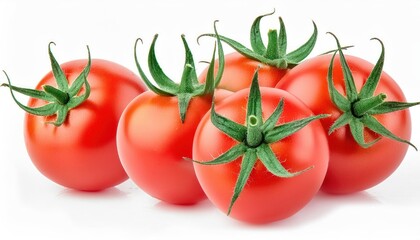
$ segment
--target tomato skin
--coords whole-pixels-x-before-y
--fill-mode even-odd
[[[256,70],[260,67],[259,72],[259,82],[260,86],[265,87],[274,87],[281,78],[287,73],[288,69],[282,69],[260,63],[259,61],[253,60],[235,52],[229,54],[225,55],[225,63],[224,70],[221,81],[217,87],[218,88],[224,89],[235,92],[242,89],[249,88],[251,84],[253,76]],[[199,81],[204,82],[208,69],[207,67],[199,76]],[[218,62],[216,59],[216,69],[217,71]]]
[[[192,158],[192,144],[195,130],[203,115],[211,108],[211,97],[193,97],[187,111],[185,122],[181,122],[177,97],[160,96],[148,90],[136,98],[128,105],[121,118],[117,132],[117,144],[122,163],[128,175],[140,188],[153,197],[169,203],[183,205],[193,204],[206,198],[198,182],[191,162],[183,159],[185,157]],[[224,97],[229,93],[222,91],[219,96]]]
[[[119,118],[127,104],[136,96],[145,90],[145,86],[141,85],[141,80],[130,70],[118,64],[105,60],[93,59],[88,79],[91,89],[90,97],[76,108],[71,109],[64,124],[59,127],[45,123],[54,119],[50,117],[42,117],[29,114],[25,114],[24,127],[25,144],[31,160],[40,172],[48,178],[56,183],[69,188],[86,191],[97,191],[114,186],[124,181],[128,178],[120,162],[116,146],[116,130]],[[76,60],[60,65],[71,83],[83,70],[88,60]],[[56,86],[55,80],[51,71],[40,81],[36,88],[40,90],[44,84]],[[32,107],[45,105],[44,101],[32,98],[28,101],[28,106]]]
[[[328,163],[328,145],[325,134],[321,125],[318,121],[314,121],[294,134],[276,143],[270,145],[277,157],[281,159],[282,165],[291,172],[298,172],[311,166],[315,167],[297,176],[288,179],[276,177],[267,170],[262,163],[258,161],[254,168],[244,189],[235,203],[229,216],[241,221],[259,224],[280,220],[291,216],[304,207],[318,191],[324,179]],[[200,183],[209,200],[219,209],[227,213],[240,168],[242,157],[232,162],[219,165],[204,165],[194,162],[194,168]],[[233,147],[237,142],[216,128],[211,122],[209,112],[203,118],[198,127],[194,138],[193,149],[193,159],[197,161],[209,161]],[[281,98],[285,98],[284,111],[278,123],[291,121],[310,116],[312,112],[299,100],[287,92],[271,88],[261,88],[263,115],[264,120],[271,115]],[[235,93],[215,107],[217,113],[240,124],[244,124],[246,117],[246,109],[249,90],[245,89]]]
[[[330,151],[330,163],[326,178],[322,188],[326,192],[337,194],[346,194],[364,190],[372,187],[383,181],[395,171],[403,160],[409,145],[384,137],[371,147],[366,149],[359,146],[353,139],[349,127],[345,126],[337,130],[328,136]],[[314,114],[325,113],[333,114],[330,118],[320,119],[326,132],[333,123],[341,114],[340,110],[330,100],[326,78],[331,55],[324,55],[307,60],[291,70],[275,87],[283,89],[295,95],[311,108]],[[411,121],[409,109],[378,115],[374,115],[377,120],[398,137],[409,140],[411,135]],[[346,59],[352,72],[358,92],[365,82],[373,68],[373,64],[357,57],[346,55]],[[402,91],[398,85],[387,73],[383,72],[377,88],[374,95],[385,92],[387,101],[398,101],[405,102],[406,100]],[[335,87],[344,95],[345,90],[343,76],[338,57],[334,61],[333,78]],[[365,130],[365,137],[368,142],[379,136],[369,130]]]

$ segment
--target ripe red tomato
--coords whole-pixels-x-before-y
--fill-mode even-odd
[[[118,149],[123,165],[131,179],[143,190],[154,197],[172,204],[192,204],[206,198],[196,178],[191,162],[185,161],[182,157],[191,157],[192,153],[191,147],[196,128],[203,115],[207,112],[211,104],[211,99],[204,97],[196,97],[191,100],[188,113],[183,124],[179,116],[179,107],[177,97],[160,96],[148,90],[136,98],[130,103],[121,118],[118,129],[117,139]]]
[[[97,59],[92,59],[90,71],[87,77],[91,91],[87,100],[75,108],[69,110],[69,114],[61,126],[56,126],[47,122],[55,120],[55,116],[46,117],[29,114],[25,115],[24,131],[25,141],[28,153],[32,161],[39,171],[48,178],[61,185],[70,188],[87,191],[95,191],[114,186],[124,181],[128,178],[120,162],[116,146],[116,130],[120,116],[128,103],[136,96],[145,90],[139,78],[127,68],[113,62]],[[61,67],[71,86],[75,79],[83,70],[87,64],[88,60],[76,60],[62,64]],[[36,89],[42,90],[44,85],[57,86],[54,75],[50,71],[38,84]],[[29,98],[28,107],[40,107],[47,103],[43,100]]]
[[[330,162],[326,178],[322,188],[326,192],[342,194],[364,190],[374,186],[383,181],[395,171],[403,159],[409,145],[384,136],[374,144],[366,148],[361,147],[353,138],[349,125],[337,129],[328,136],[330,152]],[[328,88],[327,74],[332,55],[324,55],[307,60],[303,62],[288,73],[276,87],[288,91],[302,100],[315,114],[322,113],[333,114],[330,118],[320,119],[326,132],[343,113],[331,100]],[[409,109],[375,115],[374,116],[384,127],[401,139],[410,139],[411,131],[411,123]],[[351,71],[357,91],[359,92],[371,73],[374,65],[358,57],[346,55],[345,58]],[[379,84],[374,92],[375,96],[381,93],[386,94],[386,101],[392,101],[405,102],[404,94],[396,82],[387,74],[387,73],[382,72],[379,79]],[[332,75],[335,87],[340,94],[346,97],[346,88],[340,59],[335,56]],[[366,143],[377,139],[379,135],[366,128],[363,133]]]
[[[151,90],[143,93],[137,97],[128,105],[119,122],[117,133],[117,145],[122,164],[130,178],[144,191],[153,197],[172,204],[193,204],[205,198],[204,194],[196,178],[192,164],[182,158],[192,156],[192,142],[196,128],[203,115],[210,109],[213,95],[217,101],[229,95],[229,91],[214,91],[215,86],[214,82],[219,79],[223,70],[218,70],[216,76],[210,75],[205,84],[198,84],[193,57],[183,34],[181,37],[183,41],[186,54],[184,69],[179,85],[167,77],[159,66],[154,51],[157,34],[154,39],[150,48],[148,59],[150,72],[158,86],[153,85],[140,66],[136,54],[135,58],[139,72],[143,80]],[[218,41],[218,53],[223,59],[223,53],[220,41]],[[214,66],[215,48],[210,66]]]
[[[212,122],[211,112],[208,112],[201,121],[194,136],[193,150],[194,168],[199,182],[210,201],[218,208],[238,220],[253,223],[264,223],[284,219],[294,214],[305,206],[310,201],[320,188],[326,173],[328,162],[328,145],[325,134],[320,123],[316,121],[312,122],[293,134],[270,144],[266,134],[260,142],[260,145],[250,146],[248,140],[241,142],[232,138],[218,129]],[[313,115],[311,111],[297,98],[286,92],[278,89],[261,87],[261,94],[262,118],[265,122],[273,113],[281,100],[284,99],[284,109],[278,120],[274,120],[273,124],[277,125],[290,122]],[[244,89],[235,93],[215,107],[215,112],[224,117],[244,127],[247,117],[247,109],[249,89]],[[250,151],[255,154],[255,165],[249,165],[247,158],[233,154],[231,161],[215,165],[202,165],[223,155],[234,147],[234,146],[248,146],[245,155]],[[297,172],[308,169],[299,175],[291,177],[279,177],[273,174],[263,162],[259,151],[260,147],[270,148],[273,154],[269,160],[271,167],[275,165],[281,165],[290,172]],[[238,180],[240,173],[244,168],[248,168],[250,175],[236,201],[230,209],[233,200],[234,188],[236,192]],[[232,131],[235,135],[239,131]],[[237,127],[227,128],[232,130]]]
[[[280,27],[278,31],[273,29],[268,31],[268,40],[266,45],[264,44],[261,35],[260,22],[264,17],[275,14],[273,12],[259,16],[255,19],[250,29],[250,36],[251,50],[234,40],[224,36],[220,36],[221,40],[236,50],[236,51],[225,56],[224,65],[224,73],[217,88],[224,89],[235,92],[242,89],[250,87],[254,73],[258,67],[259,71],[259,85],[263,87],[274,87],[286,73],[309,55],[313,49],[316,43],[318,30],[316,24],[313,22],[314,29],[312,34],[306,42],[293,51],[287,53],[287,37],[285,25],[281,17],[279,18]],[[199,82],[203,83],[208,71],[208,67],[199,75]],[[204,34],[201,36],[207,36],[216,37],[216,34]],[[219,64],[216,60],[216,69]]]
[[[151,91],[147,91],[135,98],[127,107],[120,120],[117,133],[117,140],[118,150],[123,166],[131,180],[144,191],[153,197],[169,203],[186,205],[193,204],[205,199],[205,195],[198,182],[191,162],[184,160],[183,157],[192,157],[192,144],[196,128],[201,119],[210,108],[212,99],[208,96],[197,97],[191,98],[184,123],[179,116],[179,105],[178,98],[159,95]],[[227,91],[215,91],[216,102],[220,101],[231,94]]]
[[[286,74],[289,69],[285,68],[280,68],[264,64],[256,60],[251,59],[237,52],[233,52],[225,56],[225,66],[223,75],[219,84],[218,88],[227,90],[235,92],[250,87],[253,74],[254,74],[256,69],[259,68],[259,78],[260,86],[267,87],[274,87],[282,77]],[[199,81],[204,83],[204,79],[207,73],[208,69],[206,69],[199,75]],[[216,61],[216,68],[218,65],[218,61]]]

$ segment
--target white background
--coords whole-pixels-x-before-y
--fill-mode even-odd
[[[133,56],[134,41],[138,36],[144,39],[144,45],[139,46],[139,56],[145,56],[154,34],[160,33],[156,51],[162,66],[169,76],[178,79],[181,74],[184,57],[180,34],[185,33],[197,61],[209,60],[213,45],[213,39],[203,39],[198,46],[195,40],[200,33],[212,32],[213,21],[217,19],[219,33],[234,38],[249,47],[249,28],[255,17],[276,10],[275,15],[263,19],[261,25],[262,33],[279,26],[277,16],[283,16],[288,32],[290,51],[305,41],[312,32],[312,19],[319,26],[319,39],[311,57],[335,47],[332,37],[324,33],[331,30],[339,37],[343,45],[357,45],[347,52],[375,63],[381,51],[377,42],[368,40],[373,37],[382,38],[386,48],[385,70],[400,84],[409,101],[419,101],[420,78],[418,73],[420,65],[419,25],[420,1],[367,1],[363,0],[335,1],[258,1],[230,0],[192,1],[183,0],[173,1],[135,1],[119,0],[93,1],[83,0],[61,1],[46,1],[0,0],[0,69],[5,69],[17,86],[33,87],[51,69],[46,48],[50,40],[57,43],[53,50],[60,63],[86,57],[86,45],[90,46],[92,57],[111,60],[121,64],[136,72]],[[263,226],[254,226],[241,223],[227,217],[207,201],[188,207],[173,206],[158,201],[148,196],[134,185],[130,180],[114,188],[98,193],[84,193],[63,188],[48,180],[35,169],[26,153],[22,130],[24,113],[13,103],[7,88],[0,88],[0,239],[212,239],[216,238],[253,239],[340,239],[420,239],[420,155],[411,147],[399,169],[383,183],[367,191],[347,196],[331,196],[321,193],[297,214],[286,220]],[[420,147],[420,107],[412,107],[413,129],[412,142]],[[225,52],[234,51],[225,44]],[[5,82],[6,78],[0,74],[0,82]],[[204,68],[206,64],[197,64],[198,68]]]

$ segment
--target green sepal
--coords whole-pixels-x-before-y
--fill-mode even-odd
[[[35,98],[49,102],[54,101],[54,97],[48,94],[44,91],[42,91],[34,89],[22,88],[10,85],[10,80],[6,72],[4,70],[3,72],[6,76],[7,79],[9,83],[4,83],[0,85],[3,87],[8,87],[12,90],[19,93],[24,94],[30,97]]]
[[[214,102],[213,102],[211,110],[211,120],[213,124],[213,125],[226,134],[230,137],[238,141],[239,142],[243,142],[246,137],[247,128],[246,127],[227,118],[220,115],[215,111]]]
[[[42,86],[43,90],[39,90],[17,87],[12,85],[9,77],[5,71],[3,71],[6,77],[8,82],[1,85],[9,88],[13,99],[18,106],[29,114],[40,116],[51,116],[56,115],[56,120],[52,122],[45,122],[48,124],[52,124],[58,127],[62,125],[67,118],[68,114],[71,109],[75,108],[87,100],[90,94],[90,87],[86,77],[89,73],[91,65],[91,59],[89,47],[87,45],[88,57],[88,63],[79,75],[73,82],[71,86],[69,86],[69,82],[53,54],[51,50],[51,45],[56,43],[51,42],[48,46],[48,51],[52,68],[52,72],[57,84],[58,88],[48,85]],[[40,107],[29,107],[18,101],[14,93],[14,91],[33,98],[42,100],[47,102],[46,104]],[[85,90],[83,94],[79,96],[77,95],[83,87],[85,84]]]
[[[257,149],[257,155],[269,172],[278,177],[286,178],[290,178],[301,174],[313,168],[313,166],[311,166],[303,170],[296,172],[290,172],[282,165],[273,152],[268,144],[263,144],[258,148]]]
[[[185,59],[183,72],[179,81],[175,81],[169,78],[164,72],[158,62],[156,57],[155,50],[156,41],[158,35],[156,34],[149,49],[148,60],[148,67],[153,79],[157,86],[147,77],[140,64],[137,54],[137,46],[139,41],[142,42],[140,38],[137,39],[134,46],[134,56],[137,68],[141,77],[148,88],[155,93],[162,96],[178,98],[179,112],[181,122],[184,123],[188,110],[189,103],[194,97],[203,96],[207,96],[212,97],[217,84],[220,82],[224,68],[224,55],[219,36],[216,29],[216,20],[214,26],[216,41],[209,70],[205,83],[199,83],[193,57],[184,35],[180,35],[185,49]],[[218,50],[218,55],[220,59],[219,67],[215,77],[214,75],[214,67],[216,46]]]
[[[287,54],[287,35],[285,25],[283,20],[280,16],[279,18],[280,26],[278,38],[277,44],[278,46],[278,54],[279,56],[283,56]]]
[[[376,119],[374,115],[389,113],[406,109],[420,104],[420,102],[406,103],[408,102],[385,101],[386,97],[385,93],[379,93],[374,95],[380,80],[383,69],[385,54],[385,50],[383,42],[375,37],[371,40],[377,40],[381,46],[381,53],[374,67],[366,80],[359,93],[357,92],[353,76],[343,53],[342,48],[338,39],[333,33],[328,33],[334,37],[337,45],[337,49],[332,56],[328,70],[327,78],[328,82],[328,87],[331,100],[338,109],[342,111],[342,115],[333,123],[329,130],[330,135],[339,128],[349,125],[350,130],[354,140],[363,148],[368,148],[378,142],[383,136],[400,142],[408,144],[417,150],[417,148],[410,142],[397,136],[391,132]],[[346,96],[341,95],[334,86],[332,76],[334,59],[338,51],[344,77]],[[369,142],[365,142],[364,135],[365,127],[379,135],[379,137]]]
[[[228,209],[227,216],[231,213],[232,208],[234,204],[243,190],[247,182],[257,160],[256,150],[254,149],[248,149],[244,154],[240,167],[240,171],[234,188],[234,192],[231,199]]]
[[[252,24],[250,32],[250,41],[252,49],[248,48],[242,44],[230,38],[223,36],[219,36],[221,40],[233,48],[239,53],[246,57],[260,62],[266,65],[272,66],[283,69],[292,68],[294,67],[307,57],[312,51],[316,43],[318,32],[315,22],[313,22],[313,33],[307,41],[299,47],[290,53],[286,53],[287,43],[287,36],[284,23],[281,17],[279,18],[280,28],[277,36],[277,30],[269,30],[267,48],[264,44],[262,40],[260,28],[260,22],[263,17],[274,14],[274,10],[272,13],[262,15],[257,17]],[[199,36],[200,39],[202,36],[216,37],[216,34],[207,33]]]
[[[329,34],[330,34],[335,38],[342,67],[342,71],[344,76],[344,79],[346,94],[347,99],[351,102],[358,100],[358,97],[355,83],[353,77],[353,76],[347,62],[341,49],[341,46],[338,40],[335,35],[329,32]]]
[[[144,83],[145,83],[149,90],[150,90],[154,92],[159,95],[164,96],[173,96],[173,93],[166,91],[162,90],[154,85],[148,78],[144,71],[142,69],[139,63],[137,55],[137,46],[139,41],[142,42],[142,40],[141,38],[137,38],[135,42],[134,49],[134,56],[137,69]]]
[[[266,16],[272,15],[276,12],[274,10],[273,12],[259,16],[255,19],[251,27],[250,34],[250,40],[251,46],[253,50],[256,54],[261,55],[265,54],[266,50],[266,48],[263,42],[260,31],[260,27],[259,29],[261,19]]]
[[[332,56],[328,70],[327,76],[328,84],[328,90],[330,97],[331,101],[340,109],[344,112],[350,111],[351,109],[351,102],[347,100],[347,98],[340,93],[339,92],[334,86],[333,81],[333,63],[336,55],[336,51]]]
[[[307,57],[312,51],[315,46],[317,38],[318,32],[317,27],[314,21],[312,21],[313,27],[313,32],[309,39],[297,49],[285,55],[289,66],[293,67],[297,65]]]
[[[198,161],[191,159],[187,158],[183,158],[192,161],[202,165],[217,165],[229,163],[235,160],[239,157],[243,155],[247,150],[248,149],[246,145],[242,143],[238,143],[240,144],[235,145],[227,151],[219,156],[210,161]]]
[[[344,112],[333,124],[329,129],[328,135],[329,134],[331,134],[336,130],[340,128],[345,126],[350,123],[350,122],[354,117],[352,113],[350,112]]]
[[[270,116],[264,123],[261,127],[261,131],[265,134],[274,128],[280,116],[283,111],[284,107],[284,99],[282,98],[277,106],[273,112]]]
[[[85,93],[79,96],[72,96],[67,104],[67,107],[70,109],[74,108],[78,106],[87,100],[90,94],[91,88],[86,76],[84,77]]]
[[[364,98],[372,97],[379,83],[380,77],[382,73],[384,63],[385,51],[384,45],[382,41],[376,38],[371,38],[376,40],[380,43],[381,47],[381,53],[379,58],[373,69],[362,88],[361,89],[359,94],[358,95],[359,98],[363,99]]]
[[[329,50],[318,55],[319,56],[331,54],[336,54],[338,50],[339,49],[332,49],[334,50]],[[354,45],[351,45],[347,46],[341,47],[341,50],[346,50],[350,48],[354,47]]]
[[[329,117],[331,115],[327,114],[321,114],[313,116],[312,116],[302,119],[282,124],[275,127],[266,133],[265,134],[265,142],[268,143],[273,143],[285,138],[293,134],[303,128],[307,125],[316,120]]]
[[[215,45],[213,52],[212,59],[209,65],[206,77],[205,85],[204,86],[203,95],[207,95],[212,96],[214,95],[214,86],[216,85],[215,81],[216,81],[214,74],[215,62],[215,55],[216,47]]]
[[[402,139],[395,135],[387,129],[375,118],[369,115],[365,115],[361,120],[362,123],[368,128],[372,131],[382,136],[384,136],[394,140],[408,144],[414,148],[417,152],[417,147],[409,141]]]
[[[190,102],[193,96],[192,94],[188,93],[181,93],[177,95],[178,99],[178,103],[180,116],[182,124],[185,121],[186,115],[187,110]]]
[[[420,104],[420,102],[416,102],[410,103],[405,102],[387,101],[388,102],[383,102],[382,104],[378,106],[373,109],[370,109],[367,113],[371,115],[383,114],[387,113],[392,112],[403,110]]]
[[[368,148],[377,142],[382,138],[380,137],[379,137],[369,142],[366,142],[364,138],[364,126],[363,122],[359,119],[355,118],[351,118],[349,122],[349,124],[350,130],[354,139],[360,146],[364,148]]]
[[[151,74],[153,78],[160,88],[164,91],[166,91],[173,94],[176,94],[176,90],[178,86],[178,85],[169,78],[164,72],[160,66],[157,60],[155,52],[155,47],[158,36],[158,34],[155,34],[149,51],[148,60],[148,66]],[[182,39],[184,40],[185,36],[182,35]]]
[[[66,91],[68,88],[68,82],[66,77],[59,64],[53,54],[51,50],[51,46],[52,44],[56,45],[55,44],[54,42],[50,42],[48,46],[48,51],[50,59],[52,71],[57,83],[58,88],[63,91]]]
[[[56,114],[56,120],[52,122],[47,122],[45,123],[56,125],[54,126],[59,126],[63,124],[65,122],[67,115],[69,111],[69,108],[67,106],[63,105],[62,106],[58,106],[58,108]]]
[[[242,158],[240,169],[231,200],[229,204],[227,214],[230,214],[235,202],[239,199],[240,195],[243,190],[256,163],[260,161],[274,176],[288,178],[296,176],[310,170],[313,166],[307,168],[296,172],[291,172],[284,168],[270,147],[270,144],[280,141],[301,129],[310,123],[317,120],[329,116],[324,114],[313,116],[287,123],[276,125],[284,108],[284,101],[282,98],[273,112],[264,123],[262,116],[262,111],[261,94],[258,82],[258,69],[254,75],[249,93],[247,106],[246,121],[244,125],[235,122],[216,113],[215,108],[213,103],[211,111],[211,120],[214,125],[225,134],[238,142],[238,143],[225,152],[212,160],[206,161],[193,161],[198,164],[209,165],[214,165],[225,164]]]
[[[263,123],[262,110],[261,95],[259,87],[258,78],[258,73],[259,69],[257,69],[254,74],[253,77],[249,92],[249,96],[247,104],[247,118],[248,120],[250,116],[255,116],[260,123]]]
[[[47,95],[44,91],[44,94],[40,94],[41,91],[30,89],[14,87],[11,83],[10,79],[8,75],[5,71],[3,71],[5,75],[8,82],[8,84],[3,84],[0,86],[9,87],[10,92],[13,99],[18,106],[25,111],[33,115],[42,116],[48,116],[52,115],[57,111],[56,104],[52,103],[47,104],[43,106],[34,108],[26,106],[18,101],[14,93],[14,90],[17,90],[18,92],[31,97],[36,98],[40,95],[41,96],[42,96],[41,100],[46,100],[45,95]],[[51,101],[53,101],[53,99],[51,96]]]

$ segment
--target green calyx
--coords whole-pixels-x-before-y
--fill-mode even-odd
[[[402,139],[395,135],[383,126],[373,115],[383,114],[402,110],[420,104],[420,102],[409,103],[405,102],[385,101],[386,95],[382,93],[375,95],[373,94],[378,86],[384,63],[385,51],[382,41],[376,38],[372,38],[372,40],[377,40],[381,45],[382,50],[379,58],[372,71],[368,77],[360,92],[357,92],[355,83],[350,69],[348,65],[337,37],[333,34],[329,33],[335,38],[338,48],[333,55],[329,66],[327,78],[330,97],[332,101],[343,113],[333,124],[329,130],[329,134],[341,127],[349,125],[351,133],[355,141],[363,148],[368,148],[380,140],[382,136],[387,137],[400,142],[406,143],[417,149],[413,144],[406,140]],[[337,52],[339,53],[345,84],[345,97],[334,87],[332,72],[333,72],[333,63]],[[381,136],[369,142],[366,142],[364,138],[364,129],[367,128]]]
[[[51,51],[51,45],[56,43],[50,42],[48,48],[52,69],[58,87],[47,85],[42,86],[43,90],[39,90],[16,87],[17,86],[12,85],[10,79],[5,71],[3,71],[6,76],[8,83],[4,83],[0,86],[9,87],[12,97],[19,107],[28,113],[39,116],[51,116],[56,115],[55,121],[46,123],[52,124],[58,127],[64,123],[70,110],[82,104],[90,95],[90,86],[87,79],[91,64],[91,60],[89,47],[87,47],[88,53],[88,62],[86,66],[70,87],[69,82],[60,66]],[[40,107],[29,107],[19,102],[15,96],[14,91],[15,91],[30,97],[46,101],[47,103]],[[85,86],[84,93],[79,96],[79,93],[84,85]]]
[[[192,53],[189,48],[184,35],[181,36],[185,50],[185,60],[184,69],[179,84],[169,78],[163,71],[156,58],[155,51],[155,45],[158,35],[156,34],[154,38],[149,51],[148,60],[149,71],[157,85],[156,86],[151,82],[142,69],[139,63],[137,55],[137,43],[142,39],[137,39],[135,46],[135,62],[140,75],[149,89],[159,95],[166,96],[176,96],[178,99],[181,123],[185,121],[186,115],[190,100],[194,97],[199,96],[208,96],[212,97],[215,89],[221,79],[224,68],[224,55],[220,40],[215,26],[217,21],[215,21],[214,26],[215,35],[217,39],[210,64],[205,83],[203,84],[199,83]],[[219,61],[219,67],[215,77],[214,74],[216,45],[217,45]]]
[[[280,25],[279,31],[275,30],[268,30],[268,39],[267,46],[265,46],[262,40],[260,29],[260,22],[263,17],[274,14],[274,10],[272,13],[262,15],[256,18],[251,27],[250,34],[251,50],[240,43],[234,40],[224,36],[220,36],[221,40],[229,45],[241,54],[251,59],[261,62],[261,63],[283,69],[292,68],[307,57],[312,51],[316,42],[318,33],[316,24],[313,22],[314,29],[310,38],[302,45],[294,51],[287,53],[287,38],[285,25],[281,17],[279,17]],[[215,37],[215,34],[204,34],[198,37],[206,36]]]
[[[234,161],[243,155],[240,170],[228,210],[229,215],[235,202],[244,188],[253,169],[259,159],[267,170],[277,177],[288,178],[296,176],[312,168],[312,166],[297,172],[290,172],[283,166],[271,148],[270,144],[280,141],[298,131],[313,121],[330,116],[325,114],[310,117],[278,125],[276,125],[283,111],[284,103],[282,98],[274,111],[268,119],[264,122],[262,115],[262,110],[261,95],[258,83],[258,69],[254,76],[251,86],[247,106],[246,121],[245,125],[240,124],[226,118],[216,113],[213,103],[211,111],[211,120],[214,125],[225,134],[239,142],[238,144],[216,158],[210,161],[193,161],[200,164],[209,165],[216,165],[228,163]]]

